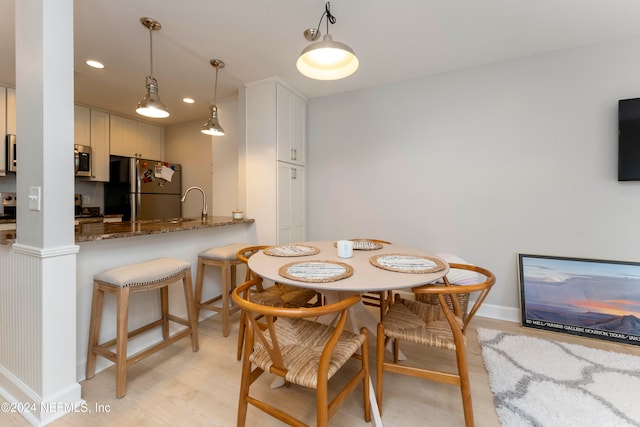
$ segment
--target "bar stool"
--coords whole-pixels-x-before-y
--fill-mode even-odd
[[[203,251],[198,254],[198,263],[196,279],[195,300],[196,313],[198,318],[201,309],[204,309],[217,312],[222,314],[222,331],[224,338],[230,334],[229,317],[240,309],[236,306],[232,306],[230,295],[233,289],[236,285],[236,266],[244,263],[236,257],[238,251],[250,245],[239,243],[235,243],[224,246],[212,248]],[[206,265],[220,267],[221,271],[221,294],[202,302],[202,291],[204,271]],[[221,306],[215,305],[216,301],[221,301]]]
[[[126,370],[128,366],[145,358],[184,337],[191,336],[192,348],[194,352],[198,351],[197,318],[192,296],[191,264],[185,261],[171,258],[159,258],[150,261],[118,267],[104,271],[94,276],[94,280],[86,371],[86,378],[90,379],[95,375],[96,356],[99,355],[115,363],[116,369],[116,398],[123,398],[126,393]],[[155,290],[160,289],[161,318],[130,332],[128,330],[128,317],[129,297],[131,293]],[[116,338],[100,344],[98,344],[105,291],[116,295],[117,300],[116,316],[117,320]],[[127,345],[128,339],[161,325],[163,340],[134,354],[127,357]],[[184,319],[170,314],[168,290],[169,285],[179,280],[183,282],[185,300],[188,318]],[[170,320],[188,327],[170,335],[169,330]],[[109,349],[115,344],[115,352]]]

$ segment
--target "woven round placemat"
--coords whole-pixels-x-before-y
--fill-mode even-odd
[[[382,249],[384,247],[381,243],[366,239],[351,239],[354,243],[353,250],[361,250],[365,251]],[[337,242],[334,242],[333,246],[337,248]]]
[[[420,255],[402,254],[382,254],[371,257],[369,260],[371,264],[379,268],[396,272],[420,274],[437,272],[446,269],[446,264],[438,258]]]
[[[267,248],[263,250],[263,253],[267,255],[281,257],[287,257],[308,256],[317,254],[321,251],[318,248],[306,245],[282,245],[280,246],[272,246]]]
[[[384,247],[381,243],[366,239],[353,239],[354,245],[353,249],[356,250],[362,250],[366,251],[371,250],[376,250],[381,249]]]
[[[345,263],[334,261],[323,261],[316,260],[312,261],[305,261],[289,263],[281,267],[278,272],[281,276],[292,280],[314,283],[320,283],[331,282],[343,279],[349,277],[353,274],[353,268],[349,265]]]

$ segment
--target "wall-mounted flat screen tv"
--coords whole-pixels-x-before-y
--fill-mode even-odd
[[[620,100],[618,104],[618,128],[619,132],[618,145],[618,181],[635,181],[640,180],[640,98]]]

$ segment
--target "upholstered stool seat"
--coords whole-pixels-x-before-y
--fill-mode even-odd
[[[99,355],[115,363],[116,367],[116,397],[121,398],[126,394],[126,370],[127,366],[139,361],[184,337],[191,336],[192,350],[198,352],[197,319],[192,295],[191,264],[182,260],[171,258],[160,258],[144,262],[112,268],[95,275],[94,279],[86,373],[87,380],[95,375],[96,356]],[[160,289],[161,318],[133,331],[128,331],[128,319],[129,297],[131,293],[155,290]],[[99,344],[99,337],[104,297],[105,292],[115,294],[117,299],[116,317],[117,321],[116,338]],[[163,340],[127,358],[127,347],[128,339],[147,331],[156,327],[162,327]],[[169,314],[168,285],[181,280],[183,282],[184,294],[187,311],[187,319]],[[188,327],[170,335],[169,329],[170,320]],[[110,349],[115,344],[115,352]]]
[[[201,309],[204,309],[221,313],[222,317],[222,332],[225,337],[229,335],[230,331],[230,316],[239,310],[238,306],[233,305],[230,296],[233,289],[236,285],[236,266],[243,263],[236,256],[237,252],[248,245],[243,243],[235,243],[224,246],[211,248],[203,251],[198,254],[198,264],[196,278],[195,301],[196,312],[198,316]],[[211,266],[220,267],[221,271],[221,285],[220,294],[206,300],[202,301],[204,270],[206,265]],[[220,300],[220,305],[215,304]]]

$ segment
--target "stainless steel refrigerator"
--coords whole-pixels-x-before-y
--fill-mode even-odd
[[[176,218],[181,217],[181,165],[162,162],[157,160],[110,156],[110,182],[105,185],[105,214],[122,214],[124,221]]]

